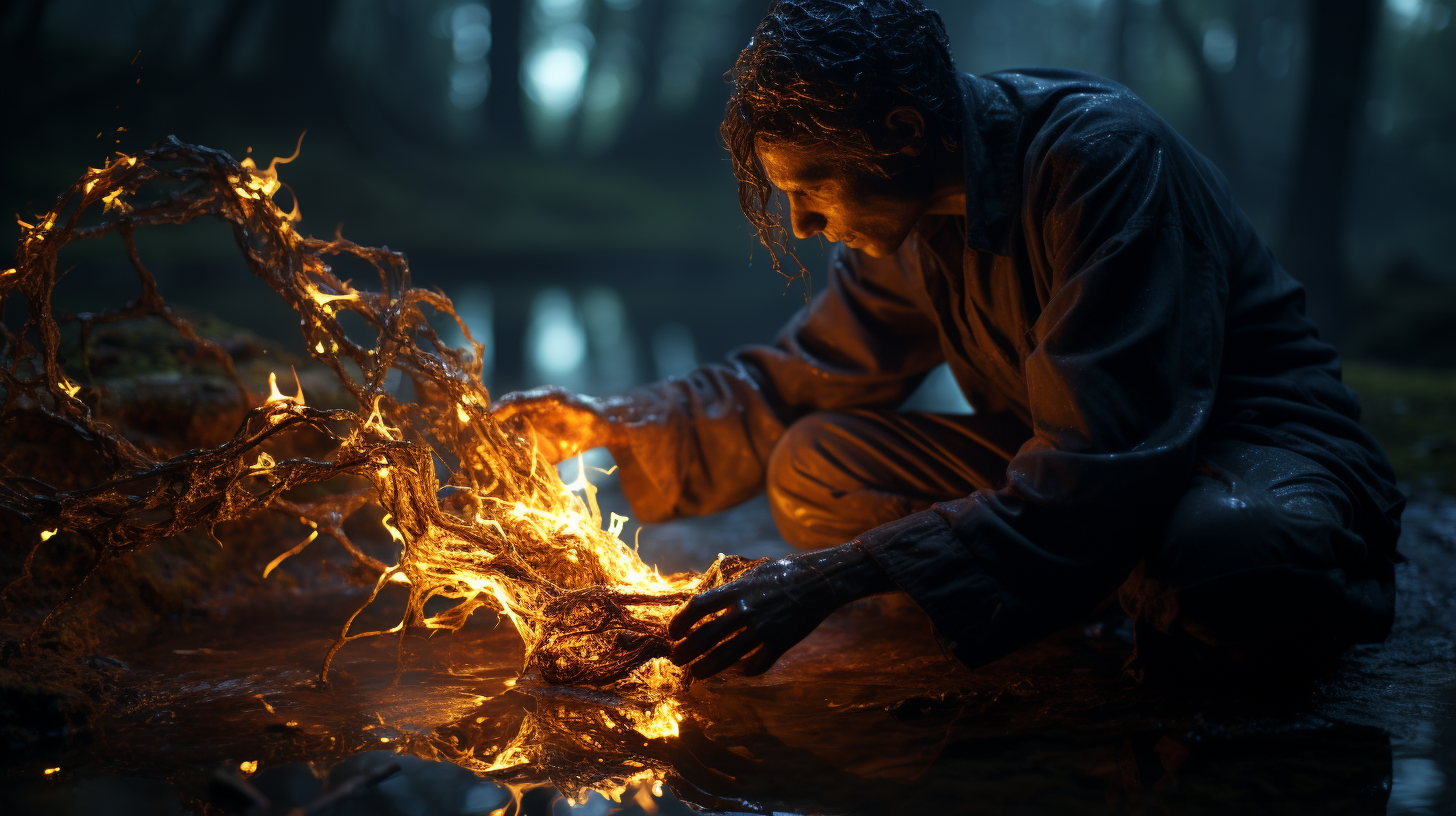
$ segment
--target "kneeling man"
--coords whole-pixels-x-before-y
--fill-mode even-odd
[[[633,511],[647,522],[724,510],[765,490],[782,536],[805,552],[762,566],[691,601],[674,620],[675,658],[703,678],[740,662],[746,673],[761,673],[840,605],[872,594],[901,589],[923,608],[961,662],[977,667],[1085,616],[1115,593],[1134,622],[1140,660],[1277,669],[1318,667],[1352,644],[1383,641],[1394,617],[1393,565],[1403,500],[1381,448],[1360,426],[1358,400],[1342,383],[1339,357],[1304,314],[1304,290],[1280,266],[1237,205],[1219,171],[1126,88],[1083,73],[1048,69],[973,76],[955,72],[941,19],[916,0],[777,0],[738,59],[722,133],[733,157],[743,210],[771,251],[778,247],[775,190],[786,199],[793,233],[835,241],[826,284],[770,346],[744,348],[721,363],[620,396],[599,400],[550,389],[507,396],[499,416],[525,416],[556,459],[604,444],[614,456]],[[976,414],[951,416],[896,411],[928,371],[945,361]]]

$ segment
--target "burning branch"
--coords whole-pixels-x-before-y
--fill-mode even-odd
[[[683,675],[667,661],[666,623],[674,609],[697,589],[729,578],[748,564],[731,558],[706,574],[662,577],[617,537],[619,523],[604,531],[594,489],[582,476],[567,486],[527,436],[529,429],[502,427],[487,410],[491,399],[480,379],[482,350],[443,294],[412,287],[408,261],[398,252],[297,234],[298,206],[285,213],[271,198],[280,188],[276,158],[267,169],[173,139],[84,174],[35,225],[23,222],[15,268],[0,273],[0,313],[13,293],[24,298],[27,317],[16,332],[0,323],[0,422],[27,411],[62,423],[103,456],[110,474],[94,486],[61,491],[39,476],[0,468],[0,508],[45,531],[68,530],[91,541],[98,555],[73,590],[38,623],[39,633],[65,610],[101,565],[191,528],[207,529],[269,509],[297,516],[316,532],[269,567],[308,544],[320,531],[337,539],[358,561],[381,572],[366,607],[389,581],[407,584],[410,593],[400,622],[386,631],[352,633],[353,614],[324,659],[320,680],[326,681],[333,656],[350,640],[423,628],[456,630],[482,605],[509,617],[526,644],[527,661],[549,682],[589,685],[629,684],[676,689]],[[163,301],[132,237],[138,227],[182,224],[205,215],[225,220],[251,270],[298,313],[309,354],[334,371],[358,410],[321,410],[278,391],[248,411],[231,441],[164,459],[130,442],[92,411],[101,394],[66,378],[59,361],[61,323],[79,323],[83,368],[87,339],[94,325],[150,316],[161,318],[220,364],[248,406],[252,401],[223,349],[206,341]],[[120,235],[142,286],[140,296],[122,308],[91,315],[57,317],[51,307],[59,250],[71,243],[112,234]],[[400,562],[388,567],[358,550],[343,533],[343,521],[371,499],[387,510],[387,528],[403,547]],[[325,438],[333,449],[326,456],[273,460],[260,446],[307,427]],[[342,476],[367,480],[369,488],[306,505],[287,498],[291,490]],[[378,272],[379,290],[358,289],[333,275],[328,258],[357,257]],[[453,319],[472,346],[468,354],[443,343],[427,319],[427,309]],[[391,368],[410,378],[421,402],[402,404],[384,386]],[[346,335],[337,317],[347,310],[378,334],[370,347]],[[449,467],[450,511],[441,506],[435,460]],[[425,616],[425,604],[440,595],[458,603],[435,616]],[[7,598],[49,535],[41,535],[20,578],[0,595]],[[102,220],[83,226],[83,215],[99,204]],[[135,202],[143,189],[163,191],[148,203]]]

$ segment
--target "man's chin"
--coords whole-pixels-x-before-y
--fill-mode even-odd
[[[891,245],[890,242],[866,238],[862,236],[858,236],[850,242],[846,242],[846,246],[856,249],[873,258],[879,259],[886,258],[895,254],[903,243],[903,239]]]

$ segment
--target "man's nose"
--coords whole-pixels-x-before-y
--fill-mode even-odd
[[[810,238],[822,232],[827,224],[827,220],[820,214],[814,211],[797,206],[791,203],[791,220],[795,237],[802,240]]]

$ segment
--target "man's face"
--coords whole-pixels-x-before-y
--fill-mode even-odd
[[[821,233],[831,242],[841,242],[877,258],[886,257],[897,251],[925,211],[929,202],[923,181],[913,169],[886,178],[867,170],[848,170],[825,161],[821,151],[786,144],[759,141],[756,151],[770,181],[788,199],[793,233],[797,238],[805,239]]]

